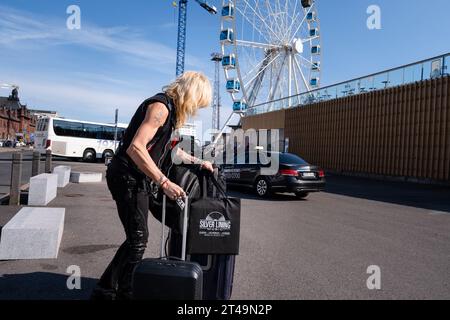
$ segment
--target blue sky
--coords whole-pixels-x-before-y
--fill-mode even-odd
[[[33,107],[60,111],[61,115],[71,118],[113,122],[115,107],[120,108],[120,122],[128,122],[138,104],[144,99],[159,91],[163,85],[173,80],[175,71],[176,34],[177,29],[175,12],[170,0],[132,0],[128,1],[91,0],[73,1],[57,0],[0,0],[0,82],[19,84],[22,100]],[[450,51],[448,36],[450,32],[450,0],[431,0],[426,2],[415,0],[318,0],[323,52],[322,61],[322,85],[327,85],[441,54]],[[220,25],[218,16],[211,16],[190,0],[188,22],[187,69],[201,70],[213,78],[213,66],[210,60],[210,53],[219,50],[218,36]],[[81,7],[82,30],[69,31],[66,27],[66,8],[73,3]],[[366,26],[367,15],[366,8],[373,3],[381,7],[382,29],[370,31]],[[211,110],[203,110],[196,120],[204,120],[204,128],[210,125]],[[222,113],[224,119],[229,113],[231,100],[225,99]],[[220,8],[221,0],[212,0],[213,4]],[[7,95],[7,90],[1,90],[0,94]]]

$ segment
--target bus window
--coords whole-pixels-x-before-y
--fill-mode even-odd
[[[119,128],[118,133],[117,139],[118,141],[122,140],[123,137],[125,133],[126,129],[122,128]]]
[[[47,130],[48,122],[49,120],[47,118],[43,118],[39,120],[36,126],[36,131],[39,132],[43,132]]]
[[[99,125],[89,124],[83,124],[83,138],[94,139],[103,139],[103,127]]]
[[[115,127],[113,127],[105,126],[104,128],[103,126],[102,140],[114,140],[115,132]],[[118,127],[118,134],[120,129]]]
[[[84,137],[83,126],[83,124],[75,122],[70,122],[58,120],[53,120],[53,123],[54,131],[57,136],[76,137]]]
[[[101,125],[82,123],[69,121],[59,120],[54,119],[53,122],[54,131],[57,136],[73,137],[80,138],[92,139],[101,140],[114,140],[115,132],[115,127]],[[124,128],[118,128],[117,131],[118,140],[121,139],[125,130]]]
[[[48,130],[49,120],[48,118],[45,118],[43,124],[43,126],[42,131],[46,131]]]
[[[38,132],[42,131],[41,129],[42,123],[42,119],[41,119],[39,120],[38,121],[36,127],[36,131]]]

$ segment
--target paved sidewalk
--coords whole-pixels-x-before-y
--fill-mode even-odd
[[[49,207],[66,207],[65,226],[58,259],[50,260],[0,261],[0,273],[4,275],[0,279],[0,299],[87,299],[98,278],[104,270],[124,238],[122,229],[116,213],[115,204],[111,198],[107,189],[105,181],[101,183],[91,184],[69,184],[66,188],[58,190],[58,197],[50,203]],[[66,269],[72,265],[80,266],[82,278],[82,290],[68,290],[66,286],[67,276]],[[0,225],[4,225],[5,221],[10,219],[21,208],[17,207],[0,207]],[[106,168],[102,165],[91,165],[89,171],[104,172]],[[153,245],[147,254],[152,256],[157,246],[153,240],[149,242]],[[83,168],[85,164],[79,164]]]
[[[73,170],[103,172],[103,182],[92,184],[69,184],[66,188],[58,189],[58,197],[50,203],[48,207],[57,207],[66,208],[65,221],[65,226],[58,258],[53,260],[0,261],[0,300],[33,299],[43,300],[48,299],[88,299],[93,288],[115,253],[125,238],[117,213],[115,205],[107,188],[104,175],[106,170],[105,166],[101,164],[69,163]],[[160,241],[160,223],[150,215],[149,220],[150,235],[148,248],[144,257],[154,257],[159,256]],[[73,265],[79,266],[81,270],[81,290],[68,290],[66,284],[68,278],[71,274],[66,273],[67,268]],[[21,207],[0,206],[0,226],[4,225],[19,211]]]

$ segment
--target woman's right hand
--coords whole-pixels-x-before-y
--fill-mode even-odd
[[[172,200],[176,200],[178,198],[183,198],[187,195],[186,194],[182,188],[176,184],[170,181],[167,181],[167,182],[163,184],[162,189],[165,194]]]

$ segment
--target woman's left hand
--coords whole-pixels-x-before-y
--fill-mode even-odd
[[[207,170],[211,172],[214,172],[213,164],[211,162],[207,161],[203,161],[201,167],[203,169]]]

